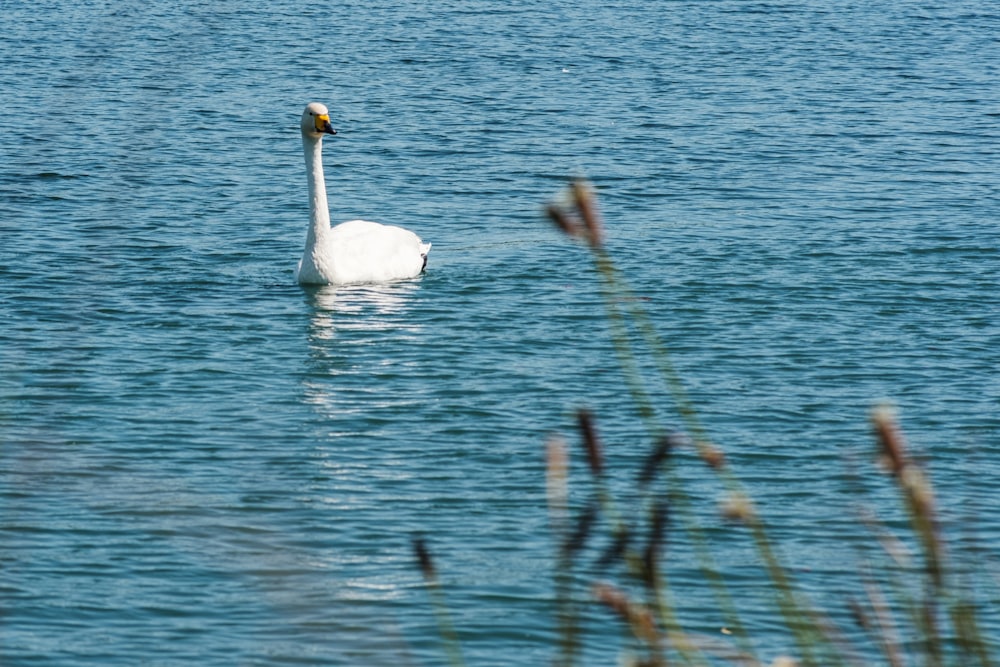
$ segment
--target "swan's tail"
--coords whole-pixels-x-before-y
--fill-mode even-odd
[[[428,258],[428,254],[432,246],[432,243],[420,243],[420,254],[423,260],[421,271],[425,270],[427,264]]]

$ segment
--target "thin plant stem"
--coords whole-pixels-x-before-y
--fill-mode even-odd
[[[438,578],[429,552],[423,539],[417,536],[413,541],[413,547],[427,588],[430,594],[438,623],[440,633],[444,641],[451,665],[455,667],[464,667],[465,663],[462,655],[460,643],[449,614],[443,590]]]

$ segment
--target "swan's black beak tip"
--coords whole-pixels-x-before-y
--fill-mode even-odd
[[[336,135],[337,131],[328,123],[324,125],[323,130],[324,134]]]

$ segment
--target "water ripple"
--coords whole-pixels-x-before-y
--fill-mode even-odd
[[[574,406],[592,405],[605,435],[612,487],[627,499],[648,443],[622,381],[589,259],[545,226],[540,208],[571,174],[588,174],[598,186],[613,255],[661,332],[705,422],[748,480],[810,594],[840,604],[847,559],[830,545],[854,540],[844,455],[867,461],[869,406],[883,396],[898,400],[913,447],[930,456],[949,520],[976,514],[982,544],[994,549],[998,533],[987,504],[998,452],[999,244],[997,13],[986,2],[794,5],[766,2],[490,4],[465,0],[432,6],[378,1],[337,10],[275,3],[143,5],[6,5],[0,157],[0,519],[1,663],[130,665],[143,658],[165,664],[397,664],[401,654],[432,665],[443,655],[430,605],[411,562],[409,537],[419,530],[435,550],[471,665],[541,663],[553,656],[551,558],[540,446],[552,429],[569,429]],[[304,290],[293,283],[308,212],[296,122],[302,103],[328,102],[340,133],[327,142],[326,165],[334,219],[364,217],[414,228],[434,244],[429,270],[419,281],[382,287]],[[748,547],[716,522],[712,480],[692,469],[691,484],[707,501],[696,509],[725,550],[720,563],[751,609],[766,608]],[[713,633],[712,601],[698,588],[691,547],[677,540],[672,580],[689,592],[681,612],[699,630]],[[587,664],[614,660],[619,638],[595,619]],[[782,642],[765,613],[753,629],[767,650]],[[678,422],[664,387],[653,395],[668,422]]]

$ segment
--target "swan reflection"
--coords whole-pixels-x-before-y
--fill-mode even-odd
[[[325,286],[310,290],[307,294],[314,311],[311,322],[310,338],[314,340],[331,340],[338,332],[355,331],[375,331],[398,330],[414,332],[421,330],[419,324],[404,321],[396,316],[403,312],[419,285],[413,282],[402,282],[385,285]]]
[[[311,371],[304,382],[304,400],[320,410],[322,416],[336,420],[327,425],[338,435],[356,434],[358,425],[346,416],[369,416],[392,407],[400,399],[385,381],[391,378],[406,377],[414,362],[409,350],[424,326],[409,315],[419,284],[413,281],[379,285],[325,286],[307,291],[306,297],[312,310],[308,335]]]

